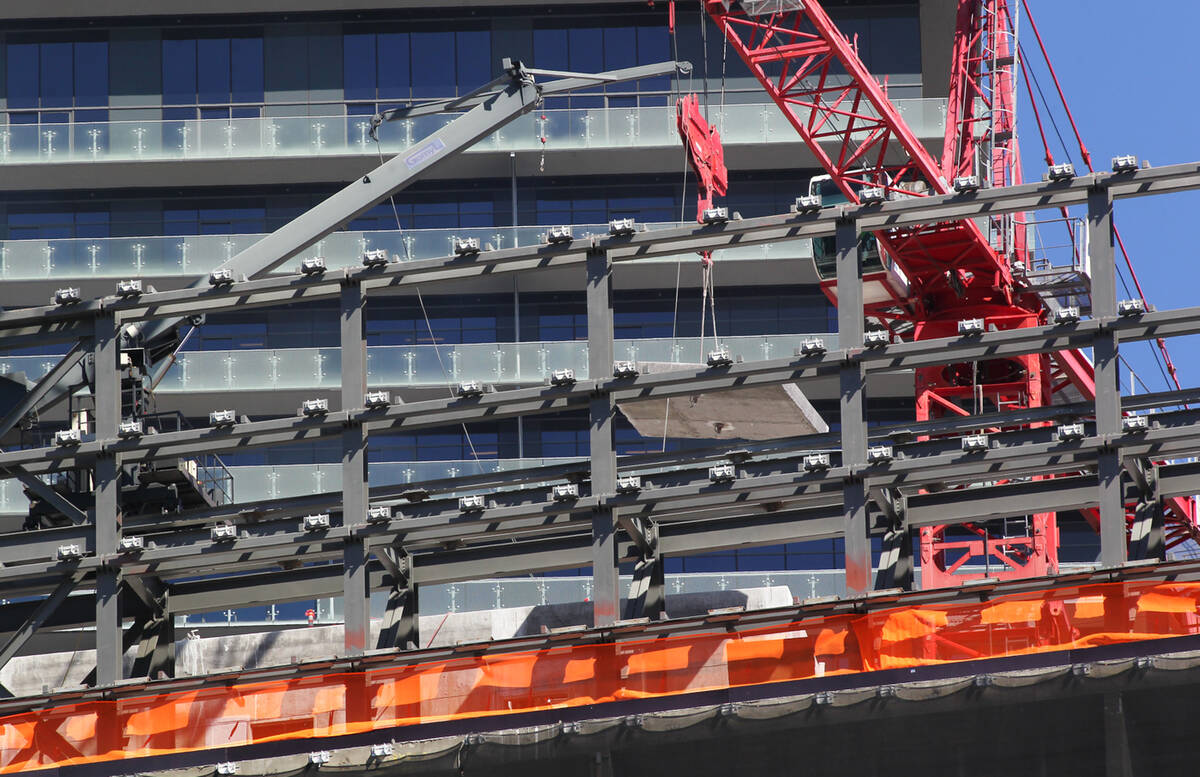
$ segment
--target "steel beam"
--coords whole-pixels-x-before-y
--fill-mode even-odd
[[[588,325],[588,353],[589,375],[596,376],[610,374],[613,368],[614,335],[612,281],[612,261],[606,252],[594,251],[587,255],[586,294]],[[606,505],[596,505],[592,518],[593,626],[600,627],[611,625],[619,616],[620,591],[616,552],[617,510]],[[610,393],[592,396],[589,406],[589,437],[592,490],[604,493],[614,493],[617,485],[617,472],[613,433],[616,406]]]
[[[174,676],[175,648],[174,616],[169,601],[169,589],[156,576],[128,576],[124,581],[126,587],[136,598],[141,605],[141,611],[135,620],[138,633],[138,650],[131,671],[131,677],[145,677],[151,679],[157,679]]]
[[[68,520],[77,525],[85,523],[88,519],[87,514],[72,503],[68,499],[42,480],[19,467],[11,467],[0,472],[0,476],[14,478],[31,491],[63,514]]]
[[[587,249],[610,250],[614,262],[697,251],[833,234],[840,214],[858,220],[860,229],[872,231],[919,224],[1086,203],[1089,189],[1107,188],[1116,199],[1200,188],[1200,162],[1119,174],[1098,173],[1064,182],[1034,183],[967,194],[950,194],[885,203],[881,206],[832,208],[815,215],[787,214],[734,221],[727,224],[654,230],[623,238],[595,237],[558,247],[487,252],[469,261],[456,257],[397,264],[382,271],[350,270],[370,289],[387,287],[393,278],[408,276],[412,282],[431,282],[436,274],[451,270],[477,275],[494,273],[500,263],[524,263],[522,269],[531,270],[559,261],[582,265]],[[39,328],[48,323],[58,326],[90,317],[102,305],[116,312],[123,320],[174,317],[261,304],[288,304],[303,299],[336,297],[338,280],[332,273],[323,283],[291,277],[273,278],[237,283],[216,294],[207,288],[153,293],[127,300],[111,298],[69,307],[55,306],[0,312],[0,347],[11,347],[6,338],[23,327],[39,327],[38,332],[26,331],[26,336],[52,338],[56,334]],[[88,332],[75,329],[68,335],[57,335],[60,341]],[[257,300],[257,294],[274,294],[270,301]],[[447,275],[444,280],[466,277]]]
[[[887,488],[872,488],[872,499],[882,512],[887,522],[887,528],[882,537],[879,567],[876,574],[875,589],[882,590],[896,588],[912,590],[914,582],[913,537],[908,521],[906,496],[895,489]]]
[[[1093,317],[1103,320],[1116,317],[1116,281],[1114,239],[1112,220],[1113,201],[1110,190],[1097,187],[1088,192],[1088,249],[1090,257]],[[1125,509],[1120,486],[1121,464],[1117,449],[1104,449],[1099,454],[1098,462],[1101,559],[1106,566],[1117,566],[1124,563],[1127,557]],[[1095,403],[1097,434],[1103,438],[1119,434],[1121,429],[1118,336],[1113,329],[1105,329],[1096,335],[1093,346],[1096,396]]]
[[[1073,327],[1039,327],[986,334],[978,343],[952,339],[897,344],[879,349],[837,350],[824,355],[737,364],[718,373],[708,370],[683,370],[637,377],[624,382],[611,379],[579,381],[573,388],[540,387],[497,392],[472,401],[439,399],[402,405],[383,411],[354,410],[329,414],[322,419],[285,418],[236,425],[229,429],[205,429],[150,435],[137,440],[104,439],[85,443],[74,450],[47,448],[0,453],[0,468],[22,466],[32,474],[83,467],[101,450],[114,450],[131,462],[311,440],[338,434],[347,421],[361,421],[371,431],[414,429],[533,414],[553,413],[588,406],[594,393],[608,394],[616,402],[795,381],[811,375],[839,373],[847,360],[861,360],[868,371],[917,366],[1089,346],[1101,324],[1089,320]],[[1151,339],[1172,323],[1187,320],[1189,330],[1200,332],[1200,307],[1178,311],[1145,314],[1140,321],[1104,323],[1119,333],[1121,339]],[[1030,332],[1041,342],[1025,340]],[[1052,416],[1062,411],[1044,410]]]
[[[837,222],[836,243],[836,267],[838,286],[838,324],[839,340],[847,353],[862,346],[864,331],[864,307],[861,260],[857,225],[853,220],[844,219]],[[871,589],[872,565],[871,548],[867,522],[868,514],[867,485],[861,477],[851,474],[843,485],[845,527],[844,532],[845,580],[847,596],[863,595]],[[867,448],[866,407],[866,374],[860,361],[845,361],[840,370],[839,414],[841,431],[842,464],[853,474],[865,464]]]
[[[0,438],[16,425],[25,415],[39,406],[44,398],[75,368],[92,347],[89,340],[81,340],[76,342],[51,370],[38,380],[34,387],[0,419]]]
[[[120,568],[112,563],[117,556],[122,532],[119,499],[119,454],[105,450],[96,458],[94,470],[95,502],[91,522],[95,529],[95,550],[101,565],[96,571],[96,660],[97,682],[104,687],[114,685],[122,679],[123,659],[119,589],[120,583]],[[118,323],[110,313],[96,316],[94,337],[95,405],[95,434],[100,439],[112,439],[116,437],[121,411],[121,380],[118,368],[120,331]]]
[[[1151,494],[1137,503],[1134,513],[1134,520],[1130,529],[1129,546],[1129,558],[1136,561],[1155,560],[1166,560],[1166,551],[1164,537],[1164,517],[1161,501]]]
[[[349,422],[342,429],[342,506],[343,524],[340,530],[346,539],[343,548],[344,585],[343,598],[344,622],[344,644],[347,655],[361,655],[367,648],[369,640],[369,590],[367,576],[368,551],[362,540],[355,532],[355,528],[365,523],[369,497],[367,477],[367,435],[362,423]],[[366,355],[364,311],[366,299],[359,284],[349,281],[342,286],[340,310],[341,368],[341,409],[345,412],[363,405],[366,386]]]
[[[412,572],[413,557],[399,544],[381,550],[377,556],[389,574],[391,581],[386,609],[380,628],[377,645],[378,649],[393,648],[411,650],[420,648],[418,592]]]
[[[56,610],[77,586],[84,576],[82,572],[74,572],[63,579],[45,599],[41,600],[33,611],[24,622],[0,647],[0,670],[4,667],[23,647],[38,629],[43,627]]]

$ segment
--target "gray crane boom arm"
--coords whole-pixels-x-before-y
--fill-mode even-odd
[[[255,278],[267,273],[402,189],[430,173],[451,158],[520,116],[532,111],[546,95],[559,94],[600,84],[634,80],[690,70],[689,63],[666,62],[594,74],[561,74],[567,77],[540,85],[533,80],[538,71],[525,69],[521,63],[505,59],[506,74],[466,96],[444,103],[442,108],[474,105],[471,109],[444,127],[350,184],[318,205],[223,263],[221,267],[229,269],[235,278]],[[148,346],[171,335],[182,320],[159,320],[145,325],[141,332],[142,343]],[[208,282],[202,278],[190,285],[201,286]],[[391,118],[399,118],[402,114],[393,111]]]

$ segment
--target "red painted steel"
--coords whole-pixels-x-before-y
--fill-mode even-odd
[[[680,98],[677,103],[677,128],[687,151],[687,159],[697,178],[698,185],[697,222],[703,222],[703,211],[713,207],[713,197],[727,195],[728,174],[723,155],[723,149],[719,132],[707,122],[701,112],[697,96],[693,94]]]
[[[959,0],[943,158],[939,163],[921,143],[858,56],[855,43],[841,33],[817,0],[788,0],[754,4],[707,0],[705,9],[844,195],[857,204],[862,187],[882,187],[892,196],[920,196],[949,192],[955,176],[977,174],[985,186],[1007,186],[1021,181],[1015,114],[1016,57],[1015,20],[1008,0]],[[982,317],[986,328],[1009,329],[1045,323],[1043,301],[1014,282],[1008,262],[1026,258],[1019,215],[1016,222],[993,221],[988,238],[973,220],[876,233],[878,243],[908,278],[910,297],[900,306],[891,301],[868,306],[867,313],[894,327],[911,323],[913,339],[955,336],[958,320]],[[1041,406],[1069,385],[1089,401],[1096,396],[1091,363],[1078,351],[918,370],[916,378],[918,419]],[[1002,578],[1050,574],[1057,569],[1057,529],[1053,513],[1031,516],[1031,530],[1022,536],[947,543],[942,539],[945,526],[922,530],[923,582],[930,587],[958,584],[969,577],[958,572],[966,553],[996,562]]]

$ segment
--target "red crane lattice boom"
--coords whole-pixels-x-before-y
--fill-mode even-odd
[[[959,0],[943,159],[939,162],[925,147],[858,56],[855,43],[842,34],[817,0],[705,0],[705,8],[734,50],[766,90],[847,200],[859,204],[862,187],[881,187],[893,197],[950,193],[955,176],[977,175],[984,186],[1003,186],[1021,182],[1015,115],[1016,54],[1015,23],[1006,0]],[[972,220],[875,233],[881,249],[905,274],[910,294],[901,307],[894,300],[868,305],[866,313],[885,323],[911,322],[913,340],[955,336],[960,319],[983,318],[986,326],[1002,330],[1035,326],[1046,322],[1046,303],[1014,277],[1009,261],[1026,260],[1021,224],[1011,218],[992,222],[989,236]],[[1093,369],[1085,355],[1075,351],[917,370],[917,420],[1050,404],[1055,393],[1073,386],[1087,401],[1095,398]],[[953,584],[971,578],[958,570],[967,558],[981,555],[1001,564],[1000,578],[1056,573],[1058,536],[1053,513],[1035,514],[1023,536],[988,537],[953,544],[942,539],[943,526],[922,531],[922,574],[926,586]],[[966,551],[955,561],[949,557],[954,551]]]

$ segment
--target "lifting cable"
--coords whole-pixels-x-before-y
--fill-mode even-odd
[[[454,398],[453,384],[442,357],[419,286],[414,285],[414,289],[429,337],[433,349],[443,376],[450,398]],[[406,261],[411,261],[411,255],[395,201],[393,193],[389,195],[389,200],[396,224],[396,229],[401,238],[401,243],[403,247]],[[474,461],[478,463],[480,459],[466,424],[462,422],[461,427]],[[384,159],[380,140],[377,135],[374,139],[377,148],[380,164],[384,164]]]
[[[1090,153],[1085,145],[1041,36],[1037,24],[1033,17],[1027,0],[1020,0],[1039,46],[1042,56],[1060,99],[1061,104],[1075,136],[1083,161],[1089,172],[1094,172]],[[1140,299],[1149,308],[1148,303],[1119,230],[1114,222],[1112,229],[1113,234]],[[1165,340],[1159,336],[1155,341],[1170,379],[1178,390],[1182,390],[1178,377],[1176,368],[1170,356]],[[1047,146],[1046,151],[1048,157],[1050,152]]]
[[[676,352],[678,332],[678,317],[681,277],[682,259],[676,259],[676,266],[672,320],[671,355],[673,359]],[[685,143],[682,149],[682,172],[679,223],[683,223],[686,215],[688,164],[688,150]],[[668,28],[671,39],[673,61],[679,61],[674,0],[670,0],[668,8]],[[665,402],[663,429],[660,449],[665,453],[667,441],[667,428],[671,401],[668,397]],[[681,96],[681,92],[678,72],[673,77],[675,100],[677,111]],[[691,93],[692,81],[691,70],[688,70],[689,90]]]
[[[702,364],[706,361],[705,350],[705,315],[709,315],[711,319],[714,349],[719,349],[715,305],[714,263],[711,258],[702,262],[702,301],[700,321],[699,359]],[[720,105],[721,122],[724,126],[728,36],[723,36],[724,43],[722,51]],[[709,103],[707,61],[707,39],[705,23],[708,18],[701,7],[701,24],[704,47],[705,71],[705,121],[711,125],[711,120],[708,109]]]

